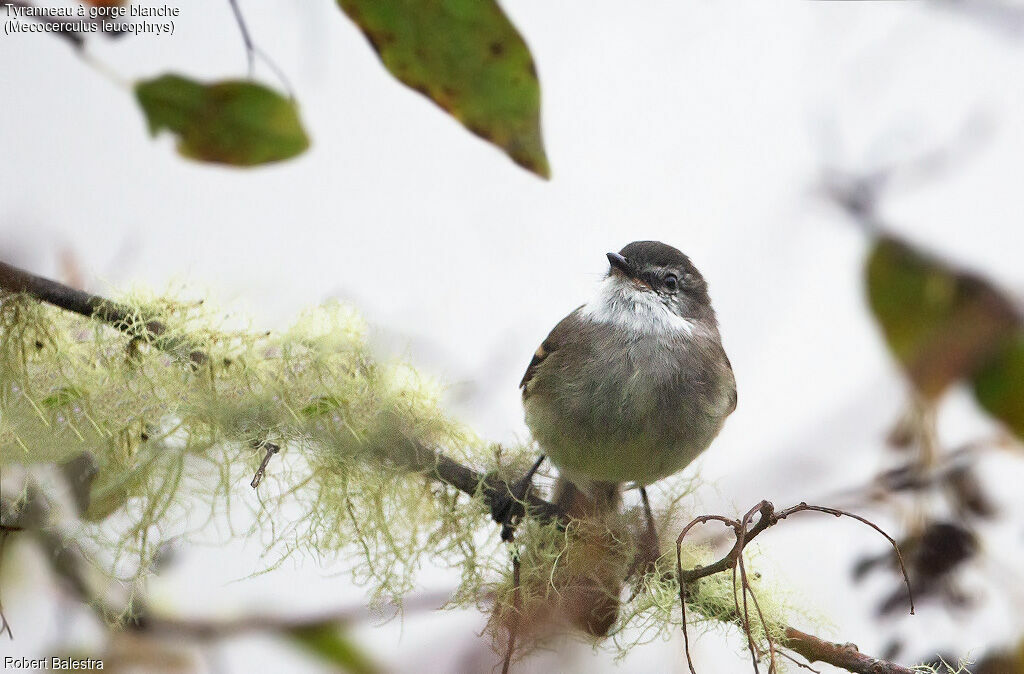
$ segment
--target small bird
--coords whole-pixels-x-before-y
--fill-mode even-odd
[[[583,517],[617,512],[622,486],[629,483],[639,486],[647,517],[648,541],[657,549],[657,539],[645,486],[682,470],[709,446],[737,405],[737,392],[731,364],[723,348],[706,281],[687,256],[673,247],[657,241],[636,241],[607,256],[610,266],[594,298],[559,321],[535,353],[520,383],[526,423],[543,453],[525,477],[513,484],[512,496],[520,502],[529,489],[533,475],[547,455],[559,470],[557,501],[570,516]],[[523,511],[505,506],[495,510],[495,518],[503,522],[503,539],[512,540],[514,521]],[[613,605],[596,622],[587,616],[588,630],[595,634],[609,628],[615,612]]]
[[[564,477],[592,496],[604,485],[630,483],[643,487],[682,470],[709,446],[738,402],[732,367],[724,350],[705,280],[687,256],[673,247],[657,241],[636,241],[607,256],[610,267],[594,298],[561,320],[537,349],[520,383],[526,422],[535,440]]]
[[[657,241],[635,241],[616,253],[606,253],[610,266],[594,298],[561,320],[537,349],[520,383],[526,423],[543,453],[526,475],[511,486],[510,498],[494,507],[494,518],[503,524],[502,538],[512,541],[515,521],[523,514],[521,502],[531,487],[532,477],[547,455],[560,471],[555,490],[557,502],[568,516],[580,519],[600,518],[618,511],[623,484],[639,486],[648,526],[642,552],[652,562],[659,554],[654,521],[645,486],[682,470],[709,446],[737,405],[737,393],[732,367],[723,347],[705,280],[687,256],[673,247]],[[562,610],[569,621],[594,636],[606,636],[617,616],[622,579],[613,568],[602,568],[598,551],[593,568],[560,592]],[[581,543],[593,552],[611,548],[614,540],[597,528]]]

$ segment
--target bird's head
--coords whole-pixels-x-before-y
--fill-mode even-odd
[[[666,312],[677,318],[692,322],[699,321],[714,321],[707,285],[703,277],[688,257],[676,248],[657,241],[637,241],[627,245],[617,253],[606,253],[610,266],[602,290],[605,305],[609,310],[637,312],[639,321],[646,315],[657,321],[659,313]]]

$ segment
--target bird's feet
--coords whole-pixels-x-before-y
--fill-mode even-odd
[[[627,573],[627,580],[635,573],[639,572],[641,576],[649,572],[655,572],[657,562],[661,556],[660,542],[646,490],[642,486],[640,490],[644,511],[645,524],[643,530],[636,539],[637,549],[635,557]]]
[[[515,527],[525,513],[525,500],[532,486],[532,480],[533,476],[544,460],[545,456],[541,455],[526,474],[520,479],[508,486],[507,492],[498,494],[491,501],[491,512],[493,520],[502,525],[501,535],[502,541],[511,542],[514,538]]]

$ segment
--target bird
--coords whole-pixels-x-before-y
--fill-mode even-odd
[[[707,282],[686,254],[660,241],[636,241],[606,255],[609,266],[593,298],[564,317],[550,332],[532,357],[520,383],[525,422],[542,452],[528,473],[513,485],[512,496],[520,502],[531,486],[532,477],[546,457],[557,467],[556,500],[570,516],[592,515],[617,511],[624,485],[639,487],[651,536],[657,537],[645,487],[682,470],[710,446],[737,405],[737,389],[731,363],[724,349]],[[523,511],[506,508],[494,516],[504,518],[503,539],[512,539],[515,517]]]

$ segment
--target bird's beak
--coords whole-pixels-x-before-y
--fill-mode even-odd
[[[606,254],[612,270],[618,270],[628,277],[632,277],[633,275],[632,270],[627,260],[623,256],[618,253],[610,252]]]
[[[640,277],[636,269],[619,253],[609,252],[607,257],[611,266],[610,274],[620,273],[629,280],[638,288],[645,290],[652,290],[651,285]]]

